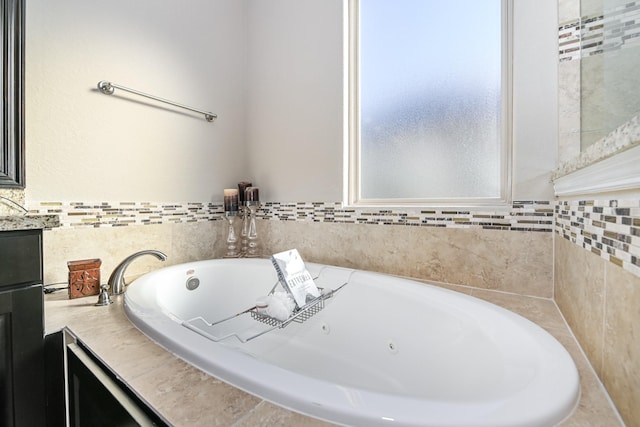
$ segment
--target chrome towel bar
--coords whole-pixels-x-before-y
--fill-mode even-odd
[[[115,89],[119,89],[128,92],[151,99],[195,112],[203,114],[208,122],[214,121],[218,116],[215,114],[187,106],[171,101],[148,94],[103,80],[103,81],[98,82],[97,87],[103,94],[110,95],[114,93]]]

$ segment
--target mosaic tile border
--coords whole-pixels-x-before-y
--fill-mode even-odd
[[[261,218],[269,220],[323,222],[384,225],[416,226],[458,228],[474,228],[517,231],[535,231],[548,232],[553,230],[553,221],[554,209],[551,201],[520,201],[512,203],[512,208],[504,211],[482,210],[421,209],[343,207],[341,203],[316,203],[308,202],[290,203],[266,202],[258,214]]]
[[[556,205],[556,233],[566,239],[640,277],[640,200],[583,200],[581,201],[559,201]]]
[[[554,228],[554,207],[550,201],[517,201],[512,204],[511,208],[503,211],[481,210],[362,208],[345,207],[339,202],[297,202],[291,203],[265,202],[258,211],[258,217],[266,220],[322,222],[385,225],[417,226],[459,228],[474,228],[515,231],[532,231],[551,232]],[[222,204],[212,203],[99,202],[95,203],[79,202],[39,202],[28,205],[30,214],[55,214],[60,217],[60,228],[107,227],[210,221],[221,220],[223,212]]]
[[[37,203],[29,203],[28,210],[31,215],[44,215],[55,214],[59,216],[60,222],[60,228],[115,227],[134,225],[141,225],[181,223],[204,221],[212,221],[220,219],[223,212],[222,205],[218,204],[194,202],[184,203],[123,202],[41,202]]]
[[[561,24],[558,31],[559,47],[559,58],[560,62],[580,59],[587,56],[596,55],[638,45],[640,41],[640,1],[633,1],[612,9],[604,11],[603,15],[585,16],[574,21]]]

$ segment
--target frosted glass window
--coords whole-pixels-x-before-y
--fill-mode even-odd
[[[503,195],[503,64],[503,21],[502,0],[359,0],[359,72],[358,77],[360,142],[359,151],[359,201],[387,199],[403,199],[423,201],[462,199],[500,199]]]

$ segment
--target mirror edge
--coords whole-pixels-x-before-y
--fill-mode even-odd
[[[617,128],[605,137],[585,149],[577,157],[561,163],[557,169],[552,174],[552,180],[554,181],[577,171],[595,164],[601,161],[617,155],[637,146],[640,145],[640,115],[636,115],[631,119]]]
[[[25,108],[24,99],[24,70],[25,60],[24,56],[25,20],[25,0],[5,0],[3,4],[3,29],[2,40],[3,44],[2,87],[4,92],[2,108],[3,116],[2,140],[0,144],[0,188],[25,188],[25,163],[24,112]]]

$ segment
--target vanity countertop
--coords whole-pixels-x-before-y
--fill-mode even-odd
[[[0,231],[11,231],[37,229],[47,229],[59,227],[60,223],[58,215],[8,215],[6,216],[0,216]]]
[[[65,291],[45,296],[45,331],[51,333],[66,328],[92,351],[109,368],[173,426],[208,426],[219,425],[241,427],[278,425],[287,426],[319,427],[332,425],[287,410],[244,392],[217,379],[184,362],[143,335],[127,318],[123,308],[123,295],[113,297],[114,303],[108,306],[96,307],[97,297],[93,296],[69,300]],[[590,425],[622,426],[602,387],[552,300],[541,299],[481,290],[460,289],[465,292],[507,308],[533,320],[552,334],[566,347],[576,362],[581,378],[581,400],[574,414],[562,423],[561,427],[575,427]]]

